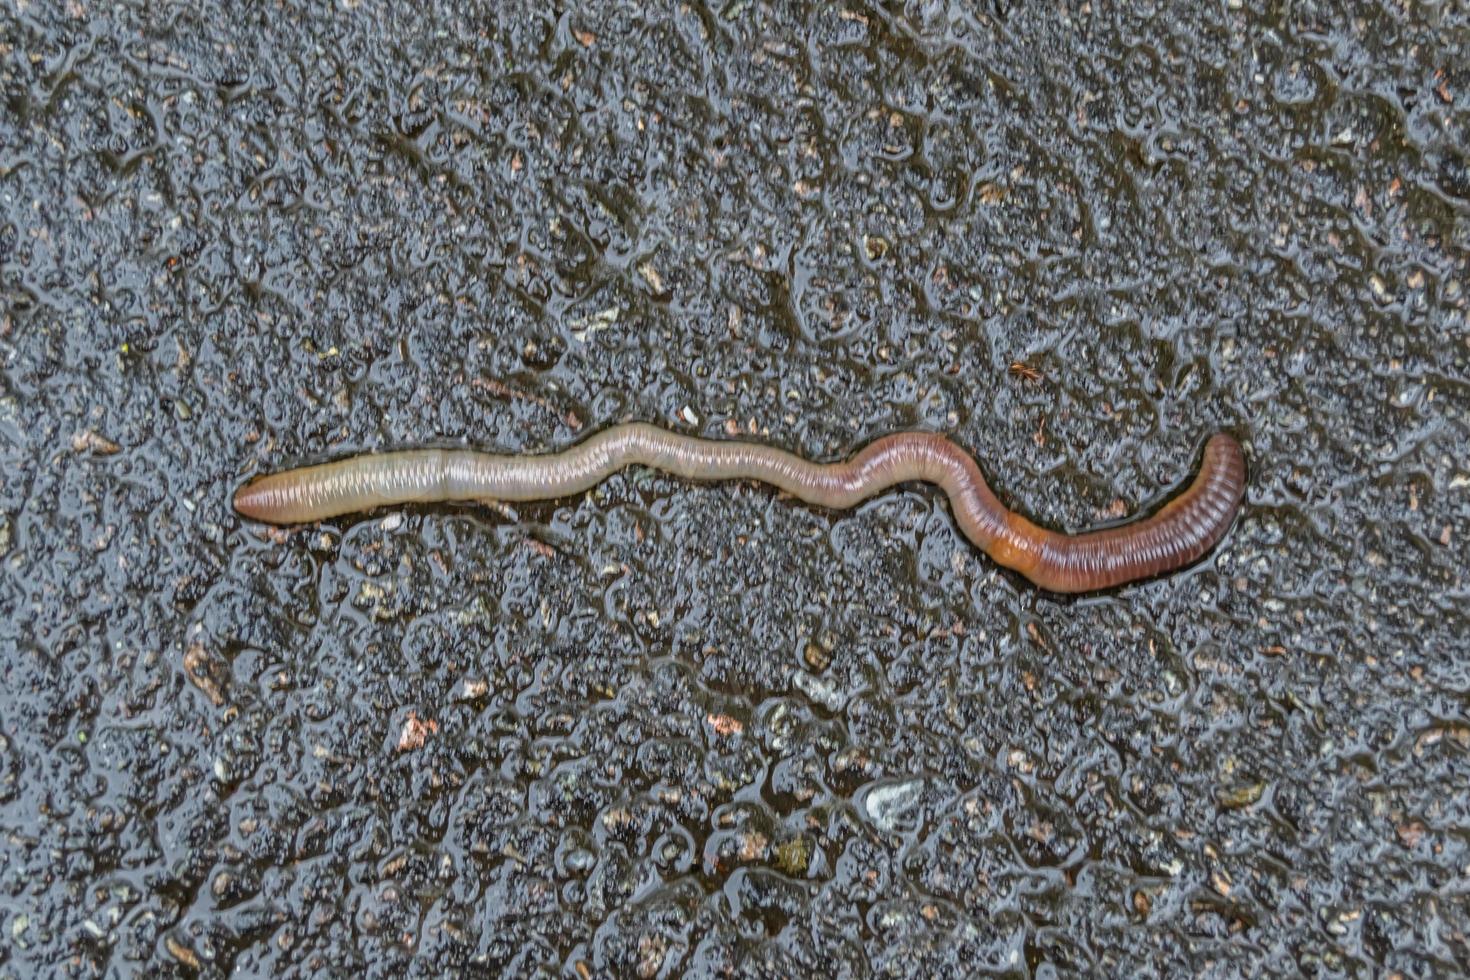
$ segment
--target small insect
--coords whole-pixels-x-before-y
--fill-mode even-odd
[[[1008,368],[1008,372],[1012,375],[1020,378],[1028,382],[1040,382],[1043,377],[1040,371],[1024,362],[1018,360],[1011,363]]]

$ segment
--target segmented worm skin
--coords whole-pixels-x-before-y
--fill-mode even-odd
[[[501,455],[465,449],[425,449],[364,455],[261,477],[238,489],[233,504],[243,516],[277,524],[310,522],[387,505],[457,501],[525,501],[563,498],[584,492],[627,465],[641,464],[692,480],[757,480],[777,487],[812,505],[842,510],[900,483],[919,480],[936,484],[946,492],[960,530],[980,549],[1045,589],[1063,594],[1105,589],[1186,566],[1209,551],[1231,525],[1244,491],[1246,472],[1242,449],[1232,436],[1217,433],[1207,443],[1200,472],[1188,488],[1151,516],[1114,527],[1071,535],[1044,529],[1005,507],[989,489],[973,457],[940,434],[902,433],[877,439],[846,462],[818,464],[776,448],[735,441],[713,441],[672,433],[649,424],[629,423],[609,428],[562,452],[536,456]]]

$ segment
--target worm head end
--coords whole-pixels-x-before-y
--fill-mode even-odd
[[[239,488],[235,493],[233,499],[233,506],[240,515],[253,520],[269,522],[273,521],[275,509],[273,496],[260,480],[255,480]]]

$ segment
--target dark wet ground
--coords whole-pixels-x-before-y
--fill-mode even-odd
[[[164,4],[5,0],[0,19],[0,811],[0,975],[749,975],[1189,974],[1442,975],[1470,970],[1470,588],[1470,326],[1470,14],[1457,3],[1107,4],[598,5],[565,14],[545,4]],[[1243,439],[1253,470],[1244,513],[1219,552],[1190,572],[1081,601],[1048,597],[971,550],[931,490],[897,491],[849,514],[812,511],[753,486],[696,487],[633,470],[582,499],[511,509],[425,508],[279,532],[237,520],[228,497],[248,473],[353,451],[435,441],[544,452],[628,418],[722,438],[734,433],[831,459],[895,429],[943,430],[976,452],[1003,498],[1053,526],[1089,526],[1165,494],[1219,427]]]

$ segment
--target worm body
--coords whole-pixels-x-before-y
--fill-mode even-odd
[[[1204,555],[1228,530],[1243,496],[1246,472],[1242,449],[1233,437],[1217,433],[1207,443],[1200,471],[1187,489],[1150,516],[1119,526],[1072,535],[1046,530],[1005,507],[990,490],[973,457],[940,434],[902,433],[877,439],[846,462],[818,464],[776,448],[735,441],[715,441],[680,435],[641,422],[611,427],[563,451],[539,456],[514,456],[459,449],[425,449],[365,455],[260,477],[237,490],[233,504],[243,516],[278,524],[309,522],[388,505],[456,501],[525,501],[561,498],[584,492],[627,465],[642,464],[692,480],[759,480],[817,506],[842,510],[900,483],[923,480],[945,490],[959,528],[974,545],[1046,590],[1067,593],[1106,589],[1182,567]]]

